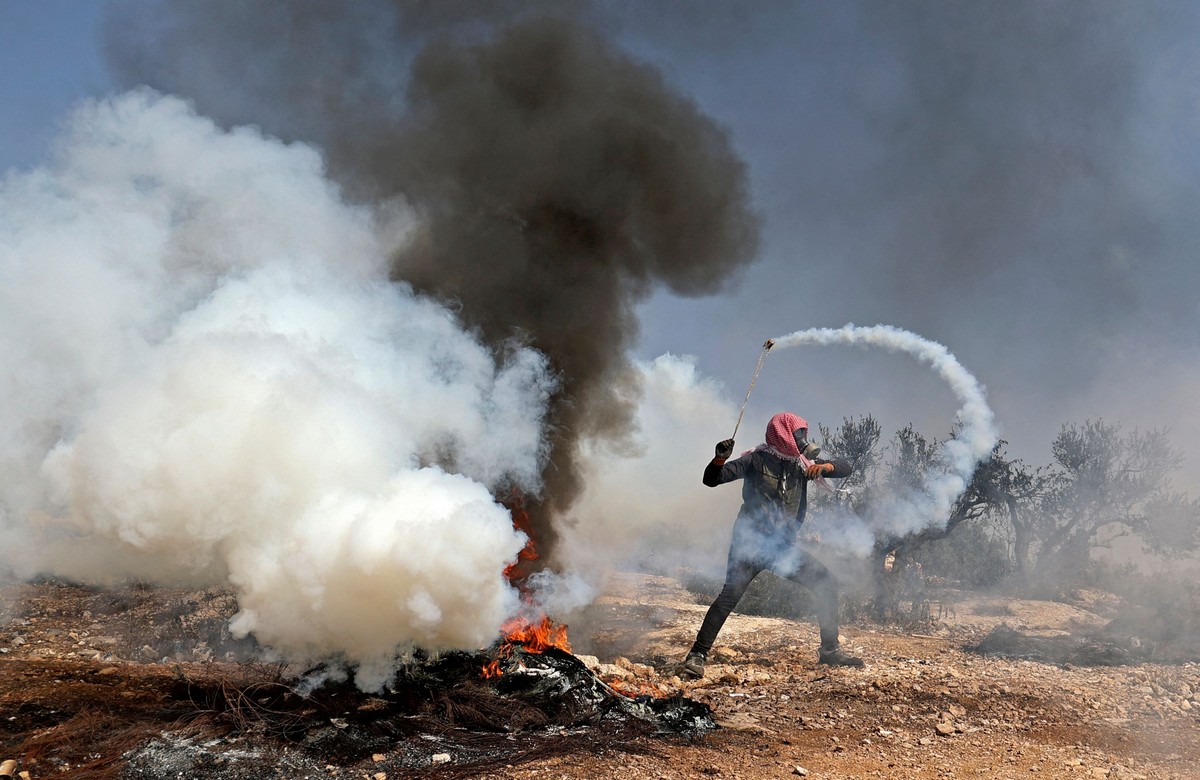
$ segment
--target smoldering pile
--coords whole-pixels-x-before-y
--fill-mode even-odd
[[[572,653],[552,647],[536,652],[520,646],[507,647],[500,643],[489,650],[476,653],[455,652],[404,667],[397,679],[397,686],[429,686],[429,690],[460,691],[466,686],[478,689],[478,685],[468,682],[494,659],[498,665],[498,674],[490,679],[491,684],[482,693],[461,702],[456,714],[475,727],[509,730],[538,726],[575,726],[594,725],[605,719],[625,720],[635,718],[650,724],[656,732],[698,735],[716,728],[711,709],[706,705],[679,695],[627,694],[606,683]]]
[[[636,753],[654,749],[644,739],[653,735],[695,737],[717,728],[708,706],[683,697],[628,696],[612,689],[570,653],[553,648],[537,653],[517,647],[500,651],[502,675],[488,679],[480,673],[483,666],[499,656],[497,647],[477,652],[454,651],[434,656],[417,655],[401,666],[391,685],[376,694],[363,694],[349,678],[324,682],[305,694],[294,684],[230,685],[224,680],[180,678],[171,697],[198,705],[208,722],[193,725],[192,733],[164,733],[128,753],[125,776],[142,777],[166,767],[191,771],[204,764],[208,777],[241,777],[236,757],[241,737],[252,732],[275,738],[258,744],[274,744],[281,752],[270,760],[285,760],[297,765],[336,763],[346,767],[369,761],[372,769],[393,771],[440,767],[439,777],[474,776],[490,767],[560,754],[609,749]],[[207,727],[210,738],[201,746],[196,737]],[[328,670],[309,670],[310,681]],[[233,761],[213,761],[224,755],[235,756]]]

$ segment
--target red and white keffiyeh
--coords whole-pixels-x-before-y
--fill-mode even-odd
[[[794,433],[798,430],[808,430],[808,423],[804,418],[789,412],[782,412],[773,416],[767,426],[765,443],[755,449],[765,449],[780,458],[799,462],[803,470],[807,470],[814,462],[801,454],[795,440]],[[832,490],[823,477],[813,480],[826,490]]]

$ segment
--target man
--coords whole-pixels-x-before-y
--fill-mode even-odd
[[[847,477],[853,470],[845,461],[816,459],[819,449],[807,441],[808,423],[792,412],[774,415],[767,428],[765,443],[731,461],[734,443],[732,439],[717,443],[715,456],[704,471],[703,484],[712,487],[742,478],[743,502],[733,529],[724,587],[709,609],[683,665],[684,672],[695,677],[703,677],[706,658],[724,622],[759,572],[767,569],[809,588],[815,594],[821,641],[817,662],[830,665],[863,666],[863,661],[840,650],[839,641],[838,590],[836,580],[825,566],[798,548],[798,531],[805,518],[808,481]]]

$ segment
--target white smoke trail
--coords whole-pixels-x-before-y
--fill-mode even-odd
[[[998,438],[983,387],[946,347],[909,331],[886,325],[862,327],[849,324],[838,329],[824,328],[807,329],[774,339],[774,350],[807,345],[848,345],[879,348],[894,352],[905,352],[931,367],[948,385],[961,404],[956,415],[961,427],[956,436],[942,443],[942,457],[947,470],[927,473],[921,489],[906,496],[890,496],[886,506],[878,507],[868,520],[874,530],[901,536],[945,523],[955,502],[965,489],[978,463],[989,455]],[[855,535],[857,547],[870,537],[860,533]]]
[[[519,600],[501,573],[525,542],[491,492],[510,484],[535,493],[543,460],[543,408],[554,383],[539,352],[514,347],[502,365],[447,309],[387,280],[388,256],[407,223],[343,203],[311,147],[282,144],[247,128],[224,132],[180,101],[144,90],[83,106],[72,118],[52,165],[0,180],[0,394],[0,569],[22,576],[43,572],[96,582],[137,577],[233,585],[242,608],[233,625],[292,658],[343,657],[359,667],[358,683],[373,688],[384,683],[398,648],[474,648],[490,643]]]

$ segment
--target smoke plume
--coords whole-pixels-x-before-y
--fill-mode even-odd
[[[0,451],[0,565],[21,577],[43,572],[96,581],[136,577],[234,586],[241,609],[232,625],[293,658],[342,657],[359,667],[359,683],[371,688],[383,684],[397,651],[412,647],[482,647],[517,608],[517,595],[501,574],[526,541],[492,495],[511,486],[536,493],[545,459],[544,409],[555,385],[542,354],[513,345],[500,360],[446,308],[388,279],[389,251],[408,236],[412,218],[400,210],[379,213],[343,202],[312,147],[273,141],[248,128],[223,131],[178,100],[141,90],[79,108],[51,163],[26,174],[10,174],[0,185],[0,353],[4,364]]]
[[[727,400],[724,388],[699,370],[693,357],[664,355],[648,363],[637,362],[641,399],[635,417],[638,429],[633,446],[614,452],[602,442],[590,442],[583,448],[587,464],[585,489],[571,515],[579,521],[563,532],[563,554],[571,570],[581,572],[594,579],[602,578],[608,570],[644,570],[673,574],[678,566],[717,572],[723,571],[730,525],[741,499],[740,491],[733,489],[712,491],[702,486],[700,478],[715,442],[727,438],[738,408]]]
[[[894,494],[876,504],[870,516],[865,519],[871,533],[856,535],[858,552],[867,552],[875,534],[882,532],[893,538],[900,538],[927,528],[944,526],[956,501],[966,488],[978,463],[987,457],[998,439],[984,391],[974,376],[942,345],[905,330],[885,325],[861,327],[850,324],[838,329],[816,328],[799,331],[772,340],[776,349],[808,345],[854,345],[907,353],[933,370],[944,380],[961,404],[956,419],[961,426],[956,435],[943,442],[941,458],[946,470],[930,470],[919,489],[906,494]],[[851,538],[843,528],[842,538]]]
[[[188,96],[205,112],[225,122],[255,122],[286,138],[311,139],[327,151],[334,173],[361,198],[382,202],[402,198],[419,220],[414,241],[393,248],[393,275],[449,303],[494,348],[518,339],[545,353],[560,383],[549,410],[550,447],[542,495],[532,508],[538,542],[545,551],[555,535],[550,521],[573,502],[581,487],[579,443],[591,437],[620,442],[632,431],[637,382],[626,355],[638,328],[632,307],[658,287],[689,296],[718,291],[755,254],[757,225],[749,210],[744,171],[723,130],[670,87],[655,69],[624,54],[595,32],[570,19],[571,5],[544,16],[534,7],[455,4],[456,13],[422,13],[427,4],[399,2],[334,3],[282,2],[263,9],[234,2],[173,1],[160,4],[147,19],[141,7],[114,18],[112,56],[124,78]]]

